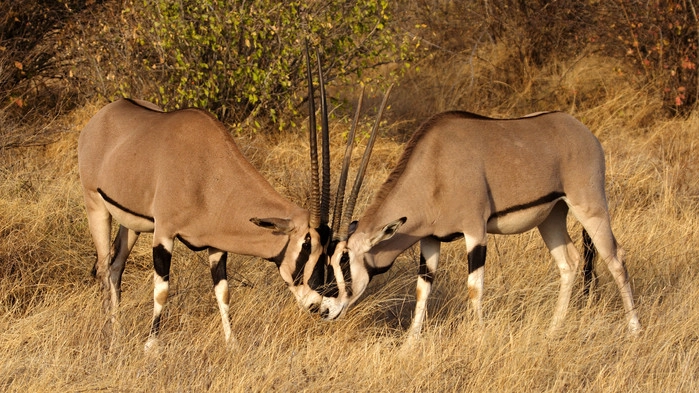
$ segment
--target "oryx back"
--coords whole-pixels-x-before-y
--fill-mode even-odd
[[[532,228],[544,221],[554,202],[565,196],[606,206],[604,198],[604,156],[599,142],[585,126],[567,114],[555,112],[517,119],[492,119],[464,112],[445,112],[424,123],[407,144],[404,153],[395,169],[383,186],[365,215],[367,221],[360,220],[360,229],[373,223],[373,230],[391,220],[404,215],[399,211],[408,211],[418,217],[407,216],[406,231],[418,225],[426,235],[446,236],[478,222],[486,222],[490,233],[518,233]]]

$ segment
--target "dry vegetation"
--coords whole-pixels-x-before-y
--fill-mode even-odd
[[[507,56],[491,46],[477,56],[455,56],[437,68],[425,62],[422,74],[408,75],[393,94],[391,115],[377,144],[357,210],[359,215],[400,154],[406,130],[415,129],[417,120],[432,112],[459,107],[493,115],[514,116],[541,109],[565,109],[587,124],[601,140],[607,155],[608,194],[615,233],[625,250],[643,330],[638,338],[628,339],[620,296],[606,268],[598,263],[599,285],[590,299],[581,296],[580,280],[563,329],[554,337],[545,337],[558,291],[558,273],[537,232],[489,238],[484,301],[485,324],[480,327],[471,314],[466,289],[467,268],[460,241],[444,246],[422,340],[410,349],[400,346],[414,306],[417,250],[410,250],[400,257],[391,271],[373,281],[365,298],[341,320],[329,324],[299,309],[271,263],[252,257],[230,256],[231,318],[238,348],[226,351],[206,258],[177,243],[172,267],[170,299],[165,309],[161,354],[148,356],[143,350],[152,311],[152,265],[149,235],[144,235],[131,255],[125,272],[117,343],[107,352],[101,330],[104,320],[97,284],[90,275],[95,253],[88,232],[77,172],[76,142],[81,127],[105,102],[98,99],[62,115],[17,123],[0,111],[0,228],[0,390],[11,392],[42,391],[88,392],[93,391],[233,391],[365,391],[412,392],[440,391],[555,392],[699,392],[699,202],[699,112],[671,120],[660,115],[662,104],[645,91],[623,81],[611,59],[589,55],[530,69],[523,83],[508,85],[507,100],[480,99],[479,83],[458,85],[444,82],[476,80]],[[305,130],[273,134],[240,135],[236,138],[242,150],[278,191],[302,205],[307,199]],[[348,120],[340,116],[331,125],[333,152],[341,151]],[[571,235],[580,245],[580,226],[570,219]],[[22,135],[37,138],[21,143],[8,143]]]
[[[582,114],[604,143],[608,159],[609,194],[617,237],[625,247],[644,331],[637,339],[626,339],[623,311],[617,291],[603,266],[598,266],[601,281],[594,299],[576,298],[565,325],[557,338],[544,337],[557,292],[557,272],[536,233],[490,239],[486,279],[486,326],[478,326],[470,315],[465,288],[466,267],[459,242],[446,245],[422,342],[407,351],[399,346],[412,309],[416,252],[407,252],[387,275],[372,283],[370,294],[341,321],[327,324],[299,310],[271,264],[255,258],[236,257],[229,263],[232,289],[232,321],[239,348],[229,353],[222,348],[222,334],[205,259],[178,244],[173,265],[173,288],[163,327],[164,350],[157,358],[144,354],[141,348],[148,331],[152,300],[151,261],[148,236],[139,241],[125,273],[118,342],[111,352],[104,351],[100,328],[106,317],[100,312],[97,287],[89,274],[94,255],[81,202],[75,148],[80,127],[99,106],[98,102],[55,121],[52,127],[66,128],[56,143],[43,147],[3,151],[0,217],[0,272],[0,387],[5,391],[323,391],[464,391],[471,388],[483,391],[696,391],[699,387],[699,291],[697,287],[699,165],[696,161],[699,119],[659,121],[644,129],[618,118],[619,107],[636,105],[631,97],[611,97],[607,102]],[[281,136],[238,138],[243,150],[280,191],[297,201],[306,201],[305,140],[292,133]],[[366,190],[375,190],[399,154],[402,145],[385,137],[378,144]],[[332,129],[338,135],[347,125],[337,121]],[[342,137],[334,137],[333,146],[339,151]],[[579,236],[579,226],[571,222],[572,232]]]

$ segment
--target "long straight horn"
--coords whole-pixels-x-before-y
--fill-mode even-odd
[[[353,144],[361,110],[363,101],[365,87],[363,85],[362,88],[353,122],[348,136],[346,148],[343,161],[342,171],[340,175],[333,213],[332,231],[334,240],[339,240],[338,231],[341,224],[341,219],[345,193],[346,185],[353,148]]]
[[[344,212],[343,211],[342,220],[343,225],[340,227],[338,237],[342,241],[347,240],[348,236],[349,226],[356,201],[371,154],[380,122],[389,96],[393,87],[391,84],[386,92],[383,99],[366,148],[359,168],[356,177],[355,181]]]
[[[318,165],[317,137],[315,113],[314,94],[312,75],[308,45],[307,39],[305,42],[305,55],[307,66],[308,90],[309,116],[309,141],[311,165],[311,189],[310,220],[309,224],[311,228],[317,228],[320,224],[320,201]]]
[[[328,113],[327,108],[327,104],[323,74],[321,65],[320,52],[316,50],[319,79],[319,91],[321,103],[321,121],[322,165],[322,181],[320,205],[320,225],[327,225],[329,221],[330,187],[330,162],[329,139]]]

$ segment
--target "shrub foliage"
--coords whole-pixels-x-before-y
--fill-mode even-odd
[[[329,0],[325,1],[217,0],[64,0],[52,1],[0,2],[0,110],[25,116],[28,109],[39,113],[58,112],[78,106],[97,94],[111,100],[123,95],[149,99],[169,109],[193,106],[206,108],[228,123],[271,121],[283,129],[293,117],[303,97],[303,46],[307,39],[313,48],[320,48],[325,75],[331,84],[341,81],[375,86],[391,76],[386,70],[403,71],[413,63],[428,71],[414,77],[441,77],[452,86],[423,97],[426,105],[446,97],[458,105],[464,97],[475,97],[485,106],[495,106],[525,89],[536,90],[531,81],[532,70],[545,68],[560,61],[575,61],[591,53],[599,53],[622,64],[616,71],[630,82],[663,99],[667,114],[686,114],[697,105],[699,96],[697,69],[699,33],[696,6],[691,0],[619,0],[610,2],[563,0],[415,1]],[[473,59],[506,47],[505,53],[488,68],[473,69],[470,81],[454,81],[445,65],[460,57],[462,67],[472,67]],[[541,99],[529,98],[531,109],[542,109],[531,104]],[[474,88],[473,79],[478,77],[482,86]]]

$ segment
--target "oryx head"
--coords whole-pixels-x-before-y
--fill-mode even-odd
[[[384,272],[386,268],[378,270],[373,260],[374,256],[370,251],[382,242],[394,236],[399,228],[406,222],[406,217],[402,217],[379,228],[367,232],[354,231],[357,226],[356,222],[350,224],[349,232],[342,230],[342,234],[339,236],[342,240],[337,243],[333,254],[330,259],[330,266],[329,270],[334,272],[334,276],[329,279],[326,285],[335,291],[324,293],[319,312],[324,319],[333,320],[343,315],[347,308],[353,304],[363,293],[373,276]]]
[[[355,182],[343,212],[344,196],[356,127],[359,119],[364,93],[363,88],[360,96],[353,123],[348,136],[346,148],[334,206],[332,227],[327,229],[327,242],[323,241],[323,253],[319,259],[309,260],[305,270],[309,272],[308,288],[312,291],[306,295],[308,299],[314,299],[304,304],[310,309],[320,309],[322,316],[328,319],[334,319],[362,292],[369,280],[368,276],[365,278],[360,267],[350,271],[347,243],[350,232],[350,223],[355,204],[370,157],[382,115],[392,88],[392,85],[385,94],[375,122],[359,168],[357,172]],[[323,86],[321,76],[321,102],[325,105]],[[350,283],[355,283],[362,288],[356,291],[352,288]],[[327,118],[323,117],[324,125],[327,125]],[[338,304],[331,308],[330,304]],[[324,108],[323,113],[328,113]]]
[[[321,126],[322,164],[323,170],[322,179],[319,179],[319,172],[313,79],[308,45],[306,41],[305,55],[307,66],[309,123],[309,142],[311,162],[311,183],[308,227],[300,230],[295,234],[291,234],[287,246],[278,257],[272,259],[277,265],[281,275],[302,308],[313,311],[317,311],[322,299],[320,289],[325,281],[324,270],[316,268],[326,265],[326,251],[330,240],[331,232],[328,222],[330,191],[329,193],[330,177],[329,136],[327,106],[325,95],[324,83],[319,52],[315,51],[318,65],[320,98],[321,102]],[[254,217],[251,221],[263,227],[265,223],[258,223]]]

